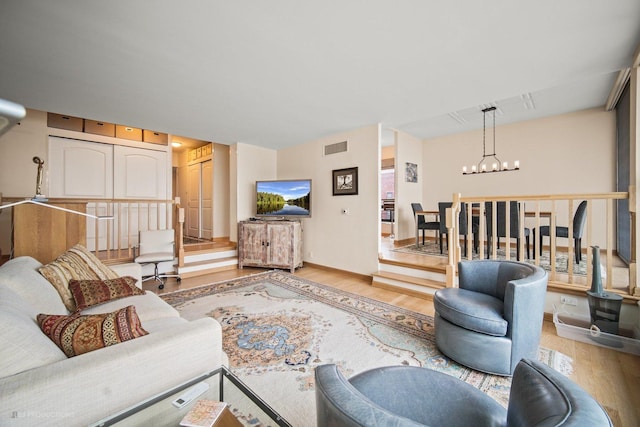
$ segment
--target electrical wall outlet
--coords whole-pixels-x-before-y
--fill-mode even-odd
[[[563,304],[570,306],[577,306],[577,298],[563,295],[561,295],[560,298],[560,302]]]

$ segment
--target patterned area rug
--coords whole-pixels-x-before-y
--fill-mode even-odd
[[[163,295],[163,299],[179,310],[182,316],[189,320],[207,316],[217,319],[223,327],[223,345],[230,361],[230,369],[245,383],[295,427],[315,426],[314,368],[320,364],[335,363],[347,377],[371,368],[388,365],[408,365],[425,367],[441,371],[461,379],[484,391],[506,407],[511,379],[481,373],[456,364],[440,353],[435,346],[433,318],[306,280],[284,272],[271,271],[244,278]],[[541,361],[567,374],[571,371],[571,359],[555,351],[540,348],[539,357]],[[241,417],[247,425],[267,425],[249,415]]]
[[[440,254],[440,250],[439,243],[435,241],[426,240],[424,245],[417,245],[413,244],[395,249],[392,251],[399,252],[418,254],[441,257],[448,257],[445,246],[444,254]],[[568,252],[556,251],[556,272],[561,273],[568,273]],[[577,265],[574,258],[573,267],[573,274],[580,275],[586,275],[587,266],[586,263],[586,258],[583,253],[583,260]],[[546,270],[551,271],[550,261],[550,254],[549,250],[543,250],[540,256],[540,266]],[[501,248],[497,250],[497,259],[505,259],[504,243]],[[510,253],[510,259],[516,260],[516,251],[513,247]],[[534,259],[525,259],[525,262],[532,264],[536,264]],[[473,259],[479,259],[479,254],[473,253]],[[532,258],[534,255],[532,249],[530,248]],[[525,258],[526,258],[526,248],[525,250]]]

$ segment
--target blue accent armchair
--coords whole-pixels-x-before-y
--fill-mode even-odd
[[[612,422],[601,405],[579,386],[566,377],[541,363],[523,359],[517,366],[512,380],[508,409],[504,408],[484,393],[463,381],[443,373],[419,367],[403,366],[382,367],[363,372],[347,380],[338,370],[336,365],[321,365],[315,369],[317,420],[318,427],[353,427],[358,426],[399,427],[434,426],[517,426],[522,427],[545,426],[613,426]]]
[[[434,296],[436,345],[442,353],[461,364],[483,372],[511,377],[518,362],[523,358],[536,359],[541,334],[546,290],[548,277],[546,271],[539,267],[517,261],[480,260],[476,261],[464,261],[459,263],[459,287],[442,289],[435,292]]]

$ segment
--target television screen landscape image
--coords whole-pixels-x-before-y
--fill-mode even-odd
[[[267,217],[271,216],[276,217],[311,217],[311,180],[307,179],[301,180],[256,181],[256,216]]]

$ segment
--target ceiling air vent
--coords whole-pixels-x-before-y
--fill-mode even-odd
[[[330,155],[348,151],[348,142],[346,141],[336,143],[327,145],[324,146],[324,155]]]

